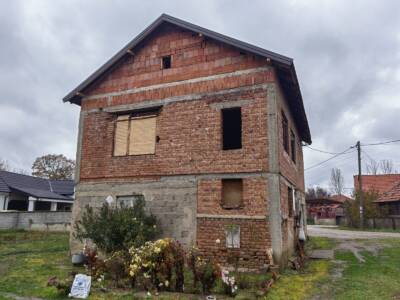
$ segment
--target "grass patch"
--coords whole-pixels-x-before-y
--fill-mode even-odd
[[[346,267],[343,272],[343,276],[339,279],[335,285],[335,299],[372,299],[398,299],[394,297],[400,295],[400,282],[399,278],[400,268],[400,240],[390,239],[392,240],[381,240],[378,242],[387,246],[384,249],[380,250],[378,255],[374,256],[372,253],[364,251],[360,254],[366,259],[365,263],[360,263],[350,251],[337,251],[335,255],[337,259],[342,260],[346,262]]]
[[[310,261],[306,268],[300,272],[290,271],[289,270],[285,272],[272,288],[266,299],[269,300],[287,300],[285,299],[298,300],[307,299],[315,292],[318,285],[328,279],[329,276],[330,262],[325,260],[318,260],[314,261]]]
[[[7,298],[4,293],[10,293],[17,294],[21,296],[34,296],[49,299],[58,299],[60,298],[55,289],[47,286],[47,281],[50,276],[55,276],[64,277],[73,267],[69,264],[68,245],[68,240],[69,234],[65,233],[14,231],[6,230],[8,231],[0,231],[0,272],[0,290],[3,294],[2,296]]]
[[[326,250],[332,249],[334,248],[336,244],[334,240],[329,238],[323,237],[310,237],[306,244],[306,250],[313,250],[317,249]]]
[[[55,288],[47,287],[47,281],[49,277],[56,276],[61,279],[65,278],[70,271],[74,270],[70,263],[68,252],[69,248],[68,241],[69,235],[65,233],[57,233],[17,231],[0,231],[0,300],[7,299],[7,292],[21,296],[32,296],[47,299],[64,299],[65,297],[59,295]],[[301,272],[289,271],[284,272],[279,280],[274,286],[266,299],[303,299],[313,291],[317,282],[325,277],[329,265],[328,261],[313,261]],[[256,299],[256,293],[265,282],[271,278],[270,274],[241,273],[235,274],[239,287],[239,293],[235,299],[239,300],[248,299]],[[116,289],[102,292],[96,287],[95,281],[89,299],[145,299],[145,293],[129,290],[120,290]],[[191,274],[185,273],[185,283],[186,291],[190,294],[162,293],[156,299],[192,299],[204,299],[204,296],[191,294],[195,291],[192,285]],[[326,238],[311,238],[311,247],[320,247],[325,248],[334,245]],[[221,294],[224,289],[219,281],[213,292],[218,295],[218,299],[232,299]]]

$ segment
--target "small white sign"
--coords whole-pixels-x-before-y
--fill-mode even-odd
[[[108,205],[112,205],[113,201],[114,203],[114,198],[110,195],[108,196],[107,196],[105,200]]]
[[[82,274],[77,274],[74,279],[69,296],[69,297],[82,299],[86,299],[88,296],[90,291],[91,285],[91,276],[89,276]]]

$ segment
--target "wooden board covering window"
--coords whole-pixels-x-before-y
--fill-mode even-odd
[[[129,116],[119,116],[117,119],[115,131],[114,146],[114,155],[117,156],[122,156],[127,155],[128,147],[129,124]]]
[[[294,196],[293,189],[290,187],[288,187],[288,213],[289,217],[293,217],[294,207]]]
[[[129,155],[151,154],[155,154],[156,130],[156,116],[146,117],[141,118],[131,119],[130,129],[129,144]]]
[[[222,207],[227,209],[231,208],[238,208],[242,206],[243,202],[242,198],[243,190],[243,186],[242,179],[226,179],[222,180]]]

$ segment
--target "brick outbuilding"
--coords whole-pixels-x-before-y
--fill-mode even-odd
[[[164,235],[178,239],[186,246],[196,245],[206,255],[213,255],[221,264],[230,264],[233,257],[239,258],[239,265],[244,268],[257,269],[271,263],[269,257],[272,252],[275,263],[283,264],[293,251],[299,229],[305,225],[304,177],[302,143],[312,143],[298,81],[292,59],[231,38],[167,15],[162,15],[98,70],[63,99],[81,106],[77,155],[76,198],[73,210],[73,222],[79,217],[85,205],[102,206],[106,197],[111,196],[118,203],[132,203],[139,198],[145,198],[147,208],[160,219]],[[76,252],[82,246],[71,236],[71,251]]]

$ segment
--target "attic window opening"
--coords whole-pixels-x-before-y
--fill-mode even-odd
[[[167,69],[171,68],[171,55],[166,56],[162,57],[162,67],[163,69]]]
[[[237,107],[233,108],[222,109],[222,132],[223,146],[223,150],[239,149],[242,148],[242,127],[241,108]]]

